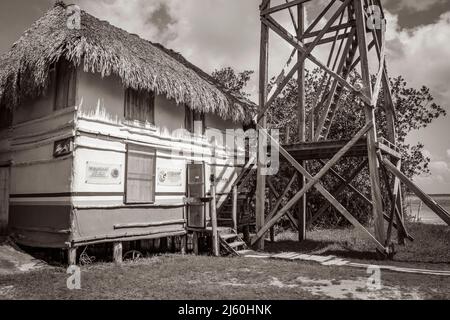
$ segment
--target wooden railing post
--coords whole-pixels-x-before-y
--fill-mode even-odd
[[[233,228],[237,233],[238,229],[237,212],[238,196],[238,192],[236,184],[233,188],[232,192],[233,192],[232,212],[232,216]]]
[[[212,197],[210,204],[210,213],[212,229],[212,239],[213,255],[215,256],[219,256],[219,243],[217,225],[216,199],[216,193],[215,176],[213,173],[210,177],[210,185],[211,185],[210,189],[211,199]]]

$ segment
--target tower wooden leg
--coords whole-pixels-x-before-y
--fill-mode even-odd
[[[199,241],[198,233],[194,231],[193,234],[193,251],[195,255],[198,255],[199,253],[199,246],[198,239]]]
[[[182,255],[186,254],[187,248],[186,249],[187,245],[187,235],[182,235],[180,238],[180,243],[181,253]]]
[[[113,245],[113,261],[117,264],[121,264],[123,261],[123,249],[122,242],[114,242]]]
[[[78,248],[72,247],[68,249],[68,265],[76,265],[77,249]]]
[[[160,247],[162,251],[167,251],[168,249],[168,238],[166,237],[160,239]]]

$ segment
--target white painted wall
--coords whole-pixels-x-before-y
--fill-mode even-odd
[[[116,76],[102,78],[97,74],[78,72],[78,96],[80,105],[76,127],[79,134],[75,141],[75,157],[73,177],[73,192],[125,192],[124,183],[111,185],[93,185],[86,182],[86,165],[88,161],[121,166],[121,177],[125,180],[126,143],[137,143],[157,149],[156,174],[162,169],[182,169],[182,185],[169,187],[156,183],[156,204],[180,204],[186,189],[186,167],[188,162],[195,161],[204,161],[206,165],[206,187],[209,192],[209,175],[213,170],[221,178],[217,192],[221,193],[229,191],[230,181],[236,174],[236,169],[232,167],[215,166],[216,163],[223,164],[233,155],[231,151],[226,152],[222,146],[215,149],[217,157],[211,158],[212,149],[204,138],[183,138],[172,134],[173,131],[184,127],[185,115],[185,107],[180,105],[162,95],[157,96],[155,102],[155,126],[146,126],[124,120],[124,89],[120,79]],[[81,207],[86,206],[119,205],[123,204],[123,196],[104,196],[94,197],[74,197],[74,204]],[[230,121],[225,121],[214,115],[206,115],[205,120],[206,127],[216,127],[222,131],[228,128],[242,128],[241,124],[236,124]],[[179,151],[178,156],[173,156],[172,150]]]

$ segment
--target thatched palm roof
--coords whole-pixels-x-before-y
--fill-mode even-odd
[[[26,97],[35,97],[44,91],[48,82],[48,71],[51,65],[63,57],[77,65],[83,65],[84,71],[99,72],[103,76],[115,74],[121,78],[125,87],[154,91],[159,94],[164,94],[181,104],[186,104],[194,110],[216,113],[223,118],[238,121],[249,121],[254,104],[246,99],[228,92],[210,76],[190,63],[179,54],[160,45],[140,38],[82,11],[81,16],[81,30],[67,28],[66,6],[62,2],[58,2],[15,43],[9,52],[0,57],[0,100],[8,107],[15,107]]]

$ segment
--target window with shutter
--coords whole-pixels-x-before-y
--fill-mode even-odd
[[[141,90],[136,90],[129,88],[125,90],[125,119],[134,121],[135,120],[146,123],[154,124],[154,111],[155,97],[154,92],[145,91]]]
[[[203,113],[196,111],[194,111],[187,106],[185,108],[185,129],[191,133],[194,133],[200,135],[204,133],[205,127],[205,117]]]
[[[70,62],[64,59],[57,62],[55,70],[51,70],[50,75],[50,81],[55,83],[55,95],[54,110],[59,110],[75,106],[76,102],[76,69],[74,65]]]
[[[156,153],[154,149],[146,147],[133,145],[128,145],[127,148],[126,175],[126,197],[125,202],[129,204],[137,204],[154,203],[155,199],[155,183],[156,161]]]
[[[12,123],[12,110],[6,106],[7,105],[0,102],[0,130],[3,129],[10,127]]]

